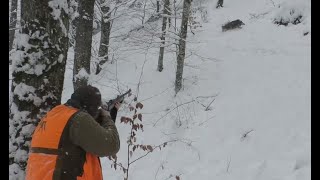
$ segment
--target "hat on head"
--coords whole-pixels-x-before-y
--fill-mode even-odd
[[[72,93],[70,101],[74,103],[70,105],[77,107],[75,108],[78,108],[87,111],[91,116],[95,117],[99,111],[98,109],[101,105],[101,95],[99,89],[90,85],[84,85],[75,90],[73,94]]]

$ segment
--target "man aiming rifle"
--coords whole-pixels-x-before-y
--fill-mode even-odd
[[[110,156],[114,155],[120,150],[120,144],[119,135],[115,123],[117,111],[126,94],[130,93],[130,90],[126,93],[112,100],[107,104],[107,108],[100,108],[103,104],[101,100],[101,95],[99,90],[95,87],[89,85],[83,86],[75,90],[70,99],[66,103],[57,106],[47,113],[36,128],[33,134],[31,144],[29,157],[26,170],[26,180],[103,180],[101,165],[99,157]]]

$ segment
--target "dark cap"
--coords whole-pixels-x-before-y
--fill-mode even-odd
[[[75,107],[80,109],[85,110],[92,116],[95,117],[99,111],[98,109],[101,105],[101,94],[98,88],[94,87],[90,85],[84,85],[86,86],[82,86],[75,90],[73,94],[71,96],[71,105]]]

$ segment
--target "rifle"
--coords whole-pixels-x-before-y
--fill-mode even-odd
[[[125,96],[131,92],[131,89],[128,90],[128,91],[123,94],[119,95],[114,99],[109,100],[108,102],[104,101],[102,103],[102,108],[110,112],[113,107],[114,107],[117,102],[118,102],[122,103],[124,99]]]

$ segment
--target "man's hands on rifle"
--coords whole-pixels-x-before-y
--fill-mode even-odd
[[[114,99],[112,99],[107,102],[108,101],[103,101],[101,108],[110,112],[111,119],[115,122],[117,114],[117,112],[119,109],[121,105],[121,104],[124,100],[125,96],[129,94],[130,96],[131,90],[130,88],[128,91],[123,94],[119,95]]]
[[[117,114],[117,112],[121,106],[121,103],[120,102],[116,102],[114,105],[114,107],[109,111],[108,112],[106,106],[104,109],[102,106],[100,110],[99,108],[100,114],[97,119],[96,119],[98,123],[101,123],[101,118],[103,117],[110,116],[113,121],[115,122]]]
[[[119,109],[121,105],[121,103],[120,102],[116,102],[114,106],[110,111],[110,115],[112,120],[115,122],[117,114],[117,112]]]
[[[121,105],[121,103],[120,102],[116,102],[115,105],[115,107],[117,110],[118,111]]]

